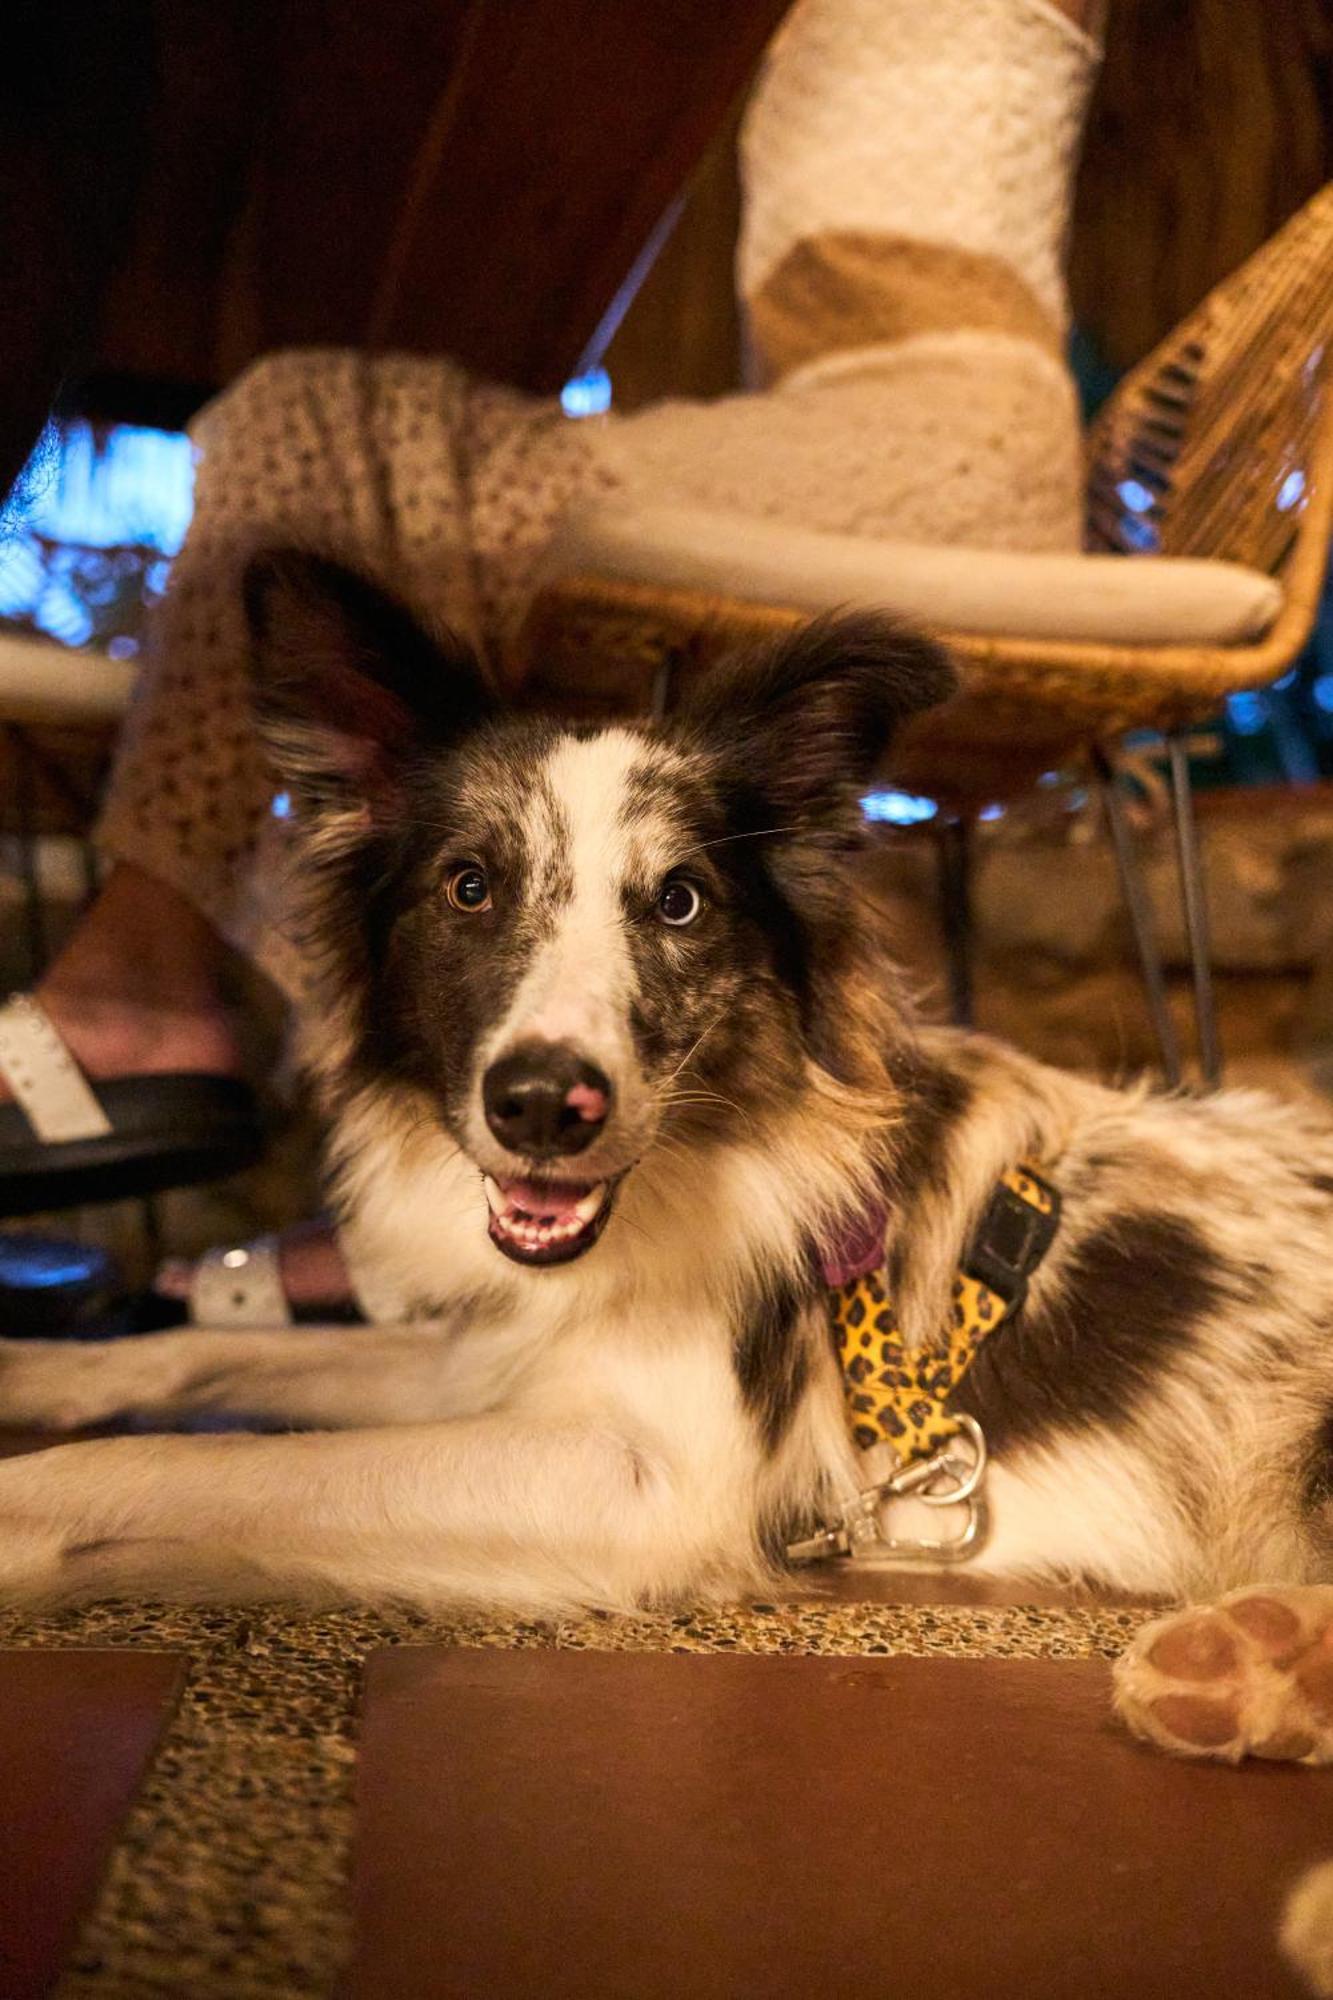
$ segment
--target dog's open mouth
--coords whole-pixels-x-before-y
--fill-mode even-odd
[[[489,1233],[493,1244],[513,1260],[528,1265],[548,1265],[569,1261],[583,1254],[598,1240],[612,1209],[617,1183],[609,1180],[592,1183],[507,1179],[483,1175],[490,1212]]]

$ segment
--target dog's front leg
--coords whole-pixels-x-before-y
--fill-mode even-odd
[[[705,1573],[717,1576],[719,1529],[691,1499],[688,1475],[670,1464],[652,1440],[607,1428],[515,1423],[496,1416],[399,1430],[289,1436],[137,1437],[69,1445],[0,1463],[0,1593],[26,1602],[138,1594],[202,1600],[263,1596],[495,1604],[533,1613],[591,1604],[622,1608],[687,1591]]]
[[[161,1422],[201,1413],[230,1413],[255,1421],[314,1428],[343,1428],[426,1421],[449,1414],[457,1406],[451,1387],[452,1366],[447,1327],[259,1332],[173,1332],[102,1342],[0,1341],[0,1423],[56,1430],[76,1429],[133,1414]]]

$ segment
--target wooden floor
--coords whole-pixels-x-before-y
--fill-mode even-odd
[[[1331,1846],[1333,1774],[1268,1766],[1237,1770],[1174,1763],[1131,1743],[1109,1723],[1107,1664],[1059,1660],[766,1657],[466,1649],[402,1645],[370,1655],[361,1687],[351,1864],[340,1891],[352,1918],[335,1980],[307,1983],[300,1930],[268,1940],[292,1972],[278,1992],[338,1992],[351,2000],[491,1995],[496,2000],[695,2000],[910,1993],[912,2000],[1121,2000],[1297,1999],[1303,1990],[1276,1950],[1277,1917],[1289,1886]],[[0,1651],[0,1991],[7,2000],[39,2000],[66,1967],[117,1831],[191,1671],[190,1659],[141,1650]],[[127,1985],[84,1951],[70,1992],[200,1991],[159,1934],[160,1985]],[[239,1967],[205,1988],[215,1995],[260,1991]],[[257,1830],[250,1865],[262,1874],[271,1859]]]
[[[94,1896],[112,1844],[184,1685],[188,1662],[152,1651],[0,1653],[0,1991],[7,2000],[35,2000],[53,1987],[71,1950],[79,1920]]]
[[[353,2000],[461,1995],[766,2000],[778,1995],[1040,1996],[1045,2000],[1298,1996],[1302,1988],[1276,1957],[1273,1918],[1284,1885],[1329,1850],[1331,1790],[1315,1773],[1186,1768],[1126,1743],[1107,1726],[1107,1667],[1085,1662],[485,1655],[404,1648],[369,1662],[354,1887]]]

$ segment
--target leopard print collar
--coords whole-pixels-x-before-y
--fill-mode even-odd
[[[878,1261],[873,1268],[856,1270],[854,1257],[846,1257],[830,1294],[833,1337],[841,1368],[854,1441],[863,1450],[888,1441],[905,1466],[931,1457],[963,1428],[960,1419],[948,1409],[950,1399],[984,1341],[1022,1305],[1030,1278],[1051,1245],[1059,1220],[1059,1192],[1026,1161],[1002,1175],[953,1284],[952,1320],[945,1343],[909,1348],[901,1332],[889,1294],[881,1228]]]

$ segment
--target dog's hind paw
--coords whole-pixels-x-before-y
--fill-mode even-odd
[[[1237,1762],[1248,1756],[1318,1765],[1333,1763],[1333,1585],[1238,1590],[1210,1605],[1186,1608],[1145,1625],[1115,1667],[1116,1708],[1134,1733],[1161,1748],[1181,1755]]]

